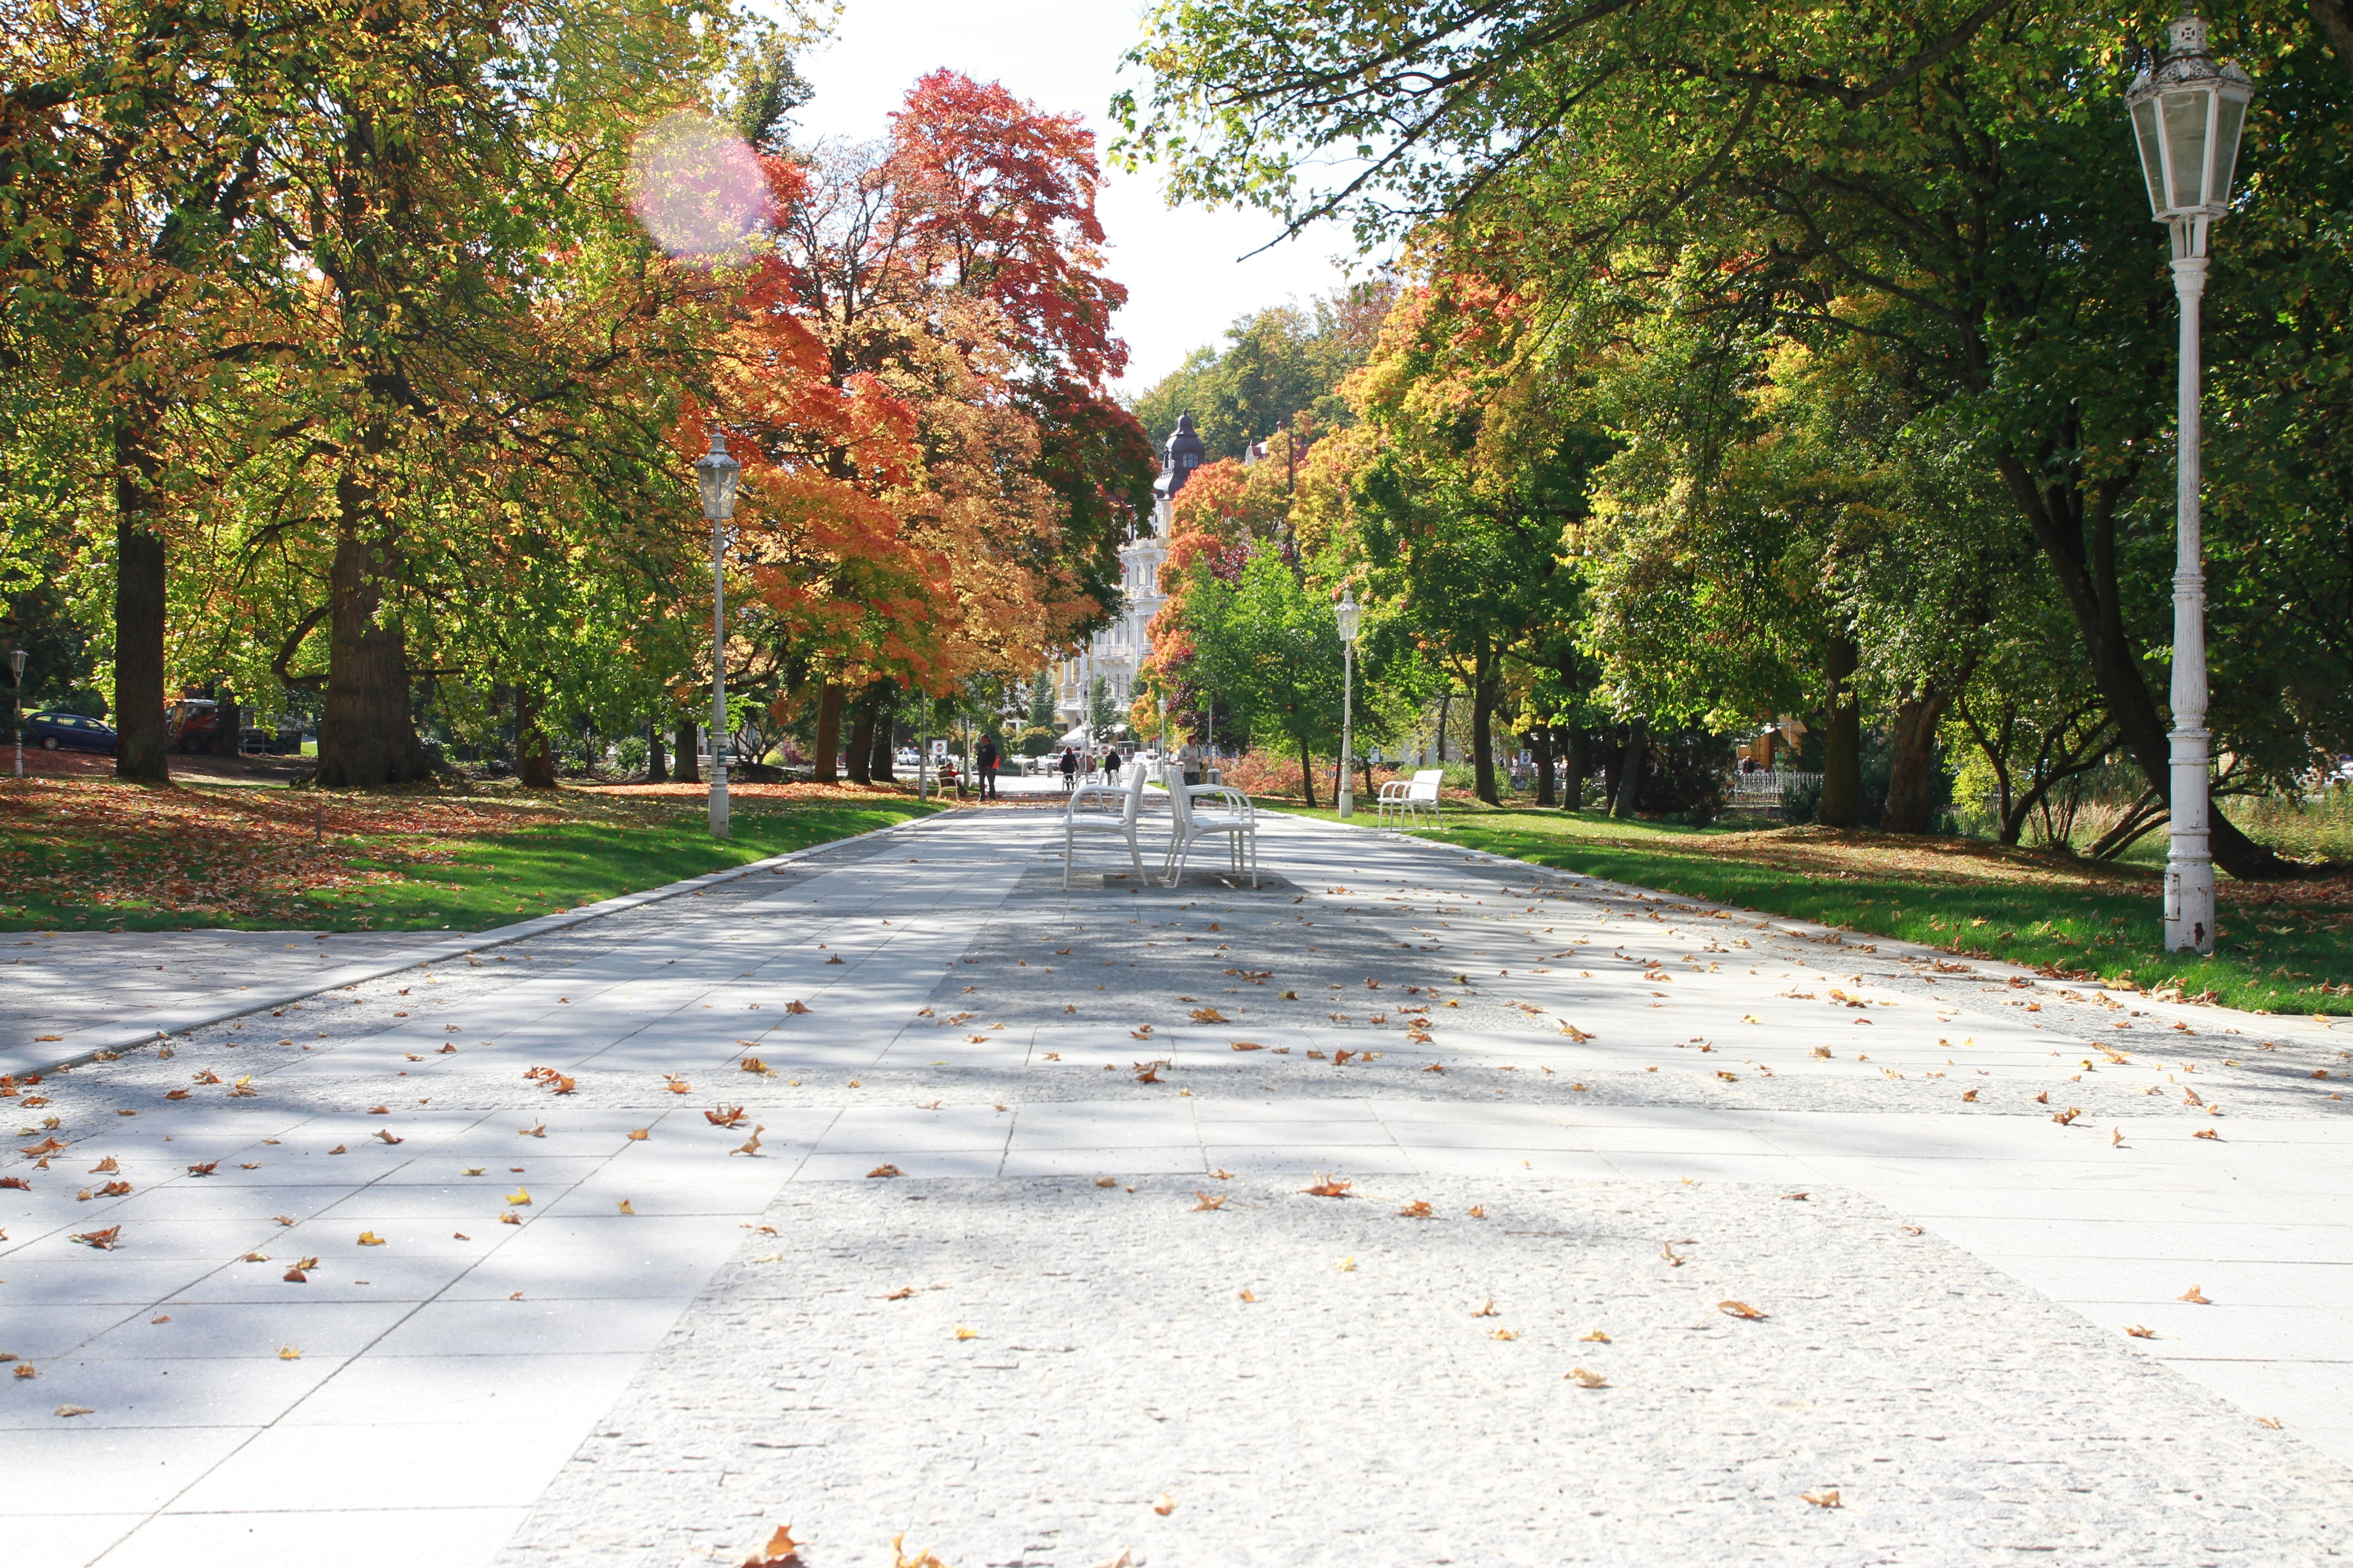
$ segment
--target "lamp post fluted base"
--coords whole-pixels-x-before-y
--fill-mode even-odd
[[[709,828],[712,837],[723,840],[730,837],[729,805],[726,769],[723,763],[714,762],[709,801]]]

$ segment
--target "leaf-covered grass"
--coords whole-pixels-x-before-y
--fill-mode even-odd
[[[2353,1015],[2353,883],[2222,884],[2217,954],[2189,962],[2161,950],[2160,875],[2145,868],[2104,866],[1960,838],[1928,838],[1807,828],[1752,831],[1611,820],[1598,813],[1509,808],[1457,809],[1451,801],[1443,826],[1422,836],[1493,855],[2066,974],[2178,989],[2235,1007],[2277,1013]],[[1357,825],[1372,826],[1372,813],[1360,810]]]
[[[695,789],[526,791],[478,787],[465,794],[318,794],[271,789],[148,789],[94,781],[29,781],[0,793],[0,825],[8,830],[0,856],[0,930],[122,929],[482,930],[853,835],[937,810],[890,791],[753,785],[735,795],[728,841],[709,837],[703,793]]]

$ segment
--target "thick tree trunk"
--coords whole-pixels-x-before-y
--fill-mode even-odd
[[[840,744],[840,725],[843,700],[842,689],[828,681],[821,688],[814,743],[814,783],[829,784],[839,782],[838,755]]]
[[[1536,774],[1536,805],[1540,807],[1554,807],[1557,805],[1556,788],[1552,728],[1547,725],[1536,727],[1531,733],[1531,742],[1535,752]]]
[[[164,684],[166,553],[163,539],[151,529],[150,493],[145,476],[152,461],[126,430],[116,437],[117,578],[115,591],[115,675],[111,722],[118,735],[114,769],[116,778],[151,784],[169,783]]]
[[[219,751],[225,755],[235,757],[241,754],[240,733],[243,726],[244,711],[232,690],[222,687],[217,700],[220,722]]]
[[[1925,835],[1933,829],[1935,766],[1934,752],[1936,727],[1950,702],[1950,697],[1932,690],[1925,695],[1906,698],[1897,704],[1893,730],[1891,770],[1881,825],[1888,832]]]
[[[869,770],[871,782],[895,783],[895,726],[893,715],[895,687],[887,681],[880,686],[870,702],[873,715]]]
[[[1647,721],[1638,717],[1631,724],[1614,783],[1610,816],[1621,819],[1630,817],[1635,810],[1646,764],[1649,742]]]
[[[1451,683],[1447,689],[1442,692],[1437,738],[1438,747],[1437,762],[1441,767],[1447,761],[1447,734],[1451,700]]]
[[[698,726],[691,721],[681,721],[676,726],[671,763],[671,783],[694,784],[701,782],[697,758],[699,732]]]
[[[517,709],[516,728],[517,778],[527,788],[554,789],[556,784],[551,741],[542,721],[545,704],[543,697],[525,684],[515,687]]]
[[[1305,808],[1312,810],[1315,808],[1315,796],[1313,784],[1313,759],[1306,743],[1303,740],[1301,743],[1302,776]]]
[[[1852,680],[1860,662],[1859,648],[1849,639],[1833,639],[1827,649],[1826,672],[1831,682],[1824,773],[1817,812],[1817,823],[1832,828],[1852,828],[1860,826],[1862,809],[1860,702]]]
[[[1562,797],[1565,808],[1574,810],[1582,808],[1582,784],[1588,770],[1587,735],[1580,724],[1572,722],[1567,726],[1563,753]]]
[[[874,703],[871,696],[862,696],[854,706],[851,731],[845,749],[848,773],[850,782],[860,784],[872,783],[871,756],[875,722]]]
[[[657,721],[649,725],[646,783],[649,784],[664,783],[667,768],[660,724]]]
[[[348,471],[338,479],[339,536],[331,568],[330,656],[316,779],[321,787],[362,788],[412,782],[430,776],[432,765],[414,728],[403,630],[397,621],[379,623],[384,584],[394,576],[393,545],[376,513],[374,494]]]
[[[1475,792],[1479,799],[1493,806],[1501,805],[1495,772],[1493,752],[1493,715],[1501,697],[1501,670],[1484,661],[1476,671],[1473,697],[1473,754]]]

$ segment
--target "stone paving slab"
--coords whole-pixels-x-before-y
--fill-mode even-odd
[[[1809,1204],[1871,1205],[1997,1271],[2020,1310],[2052,1313],[2234,1429],[2271,1415],[2300,1463],[2353,1462],[2344,1373],[2353,1126],[2339,1091],[2340,1036],[2097,992],[1363,832],[1270,818],[1261,890],[1197,874],[1179,890],[1059,886],[1044,821],[1011,810],[956,814],[809,853],[788,865],[176,1034],[166,1045],[17,1086],[21,1154],[1,1152],[0,1283],[0,1350],[41,1344],[37,1378],[0,1381],[0,1468],[31,1479],[0,1500],[0,1526],[55,1561],[252,1563],[290,1540],[380,1539],[448,1564],[488,1563],[597,1426],[598,1402],[725,1303],[713,1272],[786,1251],[770,1206],[974,1181],[1019,1195],[1116,1171],[1164,1196],[1341,1168],[1366,1191],[1622,1187],[1633,1194],[1805,1189]],[[515,1439],[430,1448],[473,1364]],[[1924,1364],[1914,1404],[1947,1426],[1975,1405],[1965,1365]],[[1431,1533],[1388,1513],[1350,1537],[1374,1563]],[[1714,1474],[1738,1425],[1683,1430],[1683,1469]],[[1473,1536],[1516,1503],[1457,1487]],[[51,1467],[79,1477],[71,1519],[46,1512]],[[2318,1547],[2283,1493],[2282,1561]],[[1381,1390],[1325,1377],[1331,1401],[1377,1405]],[[1051,1205],[1023,1211],[1050,1225],[1013,1253],[1060,1247]],[[301,1479],[269,1494],[253,1453]],[[120,1226],[111,1252],[73,1239]],[[958,1473],[931,1451],[916,1476]]]

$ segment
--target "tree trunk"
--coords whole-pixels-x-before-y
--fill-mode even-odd
[[[2093,488],[2087,498],[2082,486],[2059,483],[2040,487],[2025,465],[2008,452],[1998,452],[1994,461],[2054,574],[2073,616],[2108,716],[2117,730],[2122,746],[2159,799],[2170,803],[2170,739],[2127,634],[2117,574],[2114,514],[2132,482],[2129,473]],[[2303,874],[2303,868],[2253,841],[2220,812],[2210,812],[2210,850],[2217,866],[2242,880],[2287,879]]]
[[[894,704],[895,686],[886,680],[879,686],[871,702],[873,717],[869,772],[871,782],[895,784]]]
[[[1536,805],[1540,807],[1556,807],[1558,804],[1556,793],[1553,737],[1552,729],[1548,724],[1533,729],[1530,738],[1535,753],[1536,775]]]
[[[676,725],[670,778],[673,783],[695,784],[700,782],[698,760],[698,726],[691,721],[682,721]]]
[[[1447,689],[1442,692],[1438,731],[1438,763],[1442,767],[1447,761],[1447,733],[1451,700],[1451,688],[1450,683]]]
[[[871,695],[864,695],[855,704],[852,726],[846,748],[849,780],[860,785],[872,783],[871,758],[875,723],[875,703]]]
[[[664,783],[667,769],[661,728],[658,721],[649,726],[646,783],[651,784]]]
[[[114,771],[116,778],[151,784],[169,784],[164,685],[166,552],[163,539],[149,527],[151,494],[145,479],[153,462],[128,430],[119,428],[116,437],[117,579],[115,590],[115,671],[112,723],[118,735]]]
[[[544,698],[530,686],[519,683],[516,691],[516,744],[518,782],[527,788],[552,789],[556,786],[551,741],[542,722],[545,705]]]
[[[1830,683],[1825,764],[1816,818],[1820,826],[1852,829],[1860,825],[1862,805],[1860,706],[1852,682],[1859,662],[1859,649],[1850,639],[1833,638],[1827,650],[1826,669]]]
[[[838,755],[840,743],[840,725],[843,694],[839,685],[828,681],[820,689],[815,740],[813,781],[818,784],[830,784],[839,782]]]
[[[1304,793],[1304,805],[1308,810],[1315,809],[1315,798],[1313,784],[1313,761],[1305,741],[1301,741],[1301,752],[1303,789]]]
[[[1620,764],[1613,792],[1610,816],[1621,819],[1630,817],[1634,812],[1647,760],[1649,739],[1647,719],[1636,718],[1630,726],[1629,736]]]
[[[1473,736],[1474,788],[1478,798],[1490,805],[1500,806],[1500,796],[1495,774],[1493,737],[1493,717],[1501,697],[1501,671],[1484,658],[1474,672],[1473,711]]]
[[[330,656],[316,779],[321,787],[362,788],[412,782],[430,776],[432,766],[414,729],[403,629],[398,622],[379,623],[384,584],[393,576],[393,546],[380,523],[372,490],[348,471],[338,477],[339,536],[331,568]]]
[[[1894,833],[1926,834],[1933,830],[1934,750],[1936,727],[1951,699],[1932,689],[1923,695],[1906,698],[1897,704],[1894,725],[1890,778],[1882,816],[1882,828]]]
[[[1581,725],[1573,721],[1567,725],[1563,752],[1562,796],[1565,809],[1582,809],[1582,783],[1588,770],[1587,736]]]

